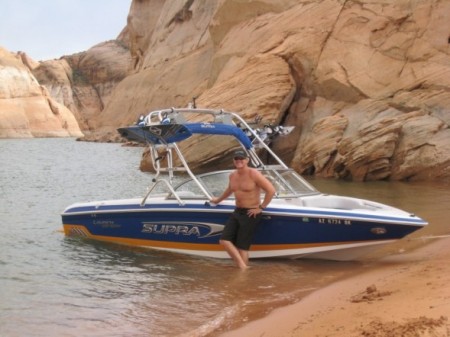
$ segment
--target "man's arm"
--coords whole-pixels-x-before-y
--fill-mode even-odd
[[[213,197],[211,200],[211,202],[215,204],[219,204],[219,203],[227,198],[233,193],[231,189],[230,184],[229,184],[227,188],[222,194],[220,197]]]
[[[264,199],[260,206],[265,209],[271,201],[276,192],[275,188],[274,187],[270,181],[260,172],[256,170],[255,171],[255,176],[254,176],[256,184],[263,190],[264,190],[265,194]]]

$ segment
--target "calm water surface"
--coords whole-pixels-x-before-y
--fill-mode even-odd
[[[240,272],[228,261],[200,258],[64,237],[62,230],[60,214],[71,202],[143,196],[152,176],[138,171],[142,149],[125,147],[115,144],[84,143],[69,139],[34,139],[30,140],[0,140],[0,337],[19,336],[213,336],[262,316],[274,308],[297,301],[304,295],[337,279],[365,269],[377,263],[377,254],[358,262],[339,262],[308,260],[289,261],[283,260],[256,260],[248,272]],[[361,184],[319,180],[311,180],[313,184],[324,192],[361,197],[387,203],[415,213],[429,221],[431,226],[383,250],[380,254],[409,250],[428,241],[424,236],[450,234],[448,226],[450,196],[449,185],[428,183],[393,183],[381,182]]]

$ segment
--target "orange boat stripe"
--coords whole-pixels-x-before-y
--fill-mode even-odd
[[[79,225],[64,225],[64,231],[67,236],[76,235],[83,236],[94,239],[136,246],[144,246],[161,248],[174,249],[194,250],[211,251],[222,251],[224,250],[220,244],[205,244],[187,243],[168,241],[162,241],[142,239],[115,237],[96,235],[91,234],[85,226]],[[271,244],[261,245],[255,244],[251,246],[250,251],[271,251],[291,249],[308,248],[329,246],[354,243],[359,243],[354,241],[348,242],[336,242],[314,243],[284,244]]]

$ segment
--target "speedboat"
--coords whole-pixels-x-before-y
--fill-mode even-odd
[[[146,194],[140,198],[76,203],[66,208],[61,215],[65,234],[69,236],[76,236],[179,253],[215,258],[228,258],[228,255],[218,242],[225,222],[235,207],[233,196],[216,205],[211,202],[213,196],[218,196],[227,188],[229,174],[233,171],[226,169],[196,174],[191,170],[187,156],[183,155],[182,142],[188,142],[185,148],[191,151],[196,137],[201,137],[208,142],[209,137],[226,137],[231,140],[219,156],[227,157],[238,148],[246,151],[250,159],[249,165],[257,169],[270,180],[276,189],[276,194],[270,204],[263,211],[262,220],[255,233],[249,254],[250,258],[313,258],[337,260],[353,260],[384,244],[398,240],[427,225],[426,221],[411,213],[377,202],[351,197],[323,194],[317,190],[293,169],[288,167],[271,149],[258,132],[237,113],[220,110],[190,108],[182,109],[171,108],[151,112],[137,124],[117,129],[121,135],[129,140],[142,142],[148,145],[155,174]]]

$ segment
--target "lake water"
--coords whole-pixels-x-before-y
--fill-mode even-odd
[[[128,336],[215,336],[266,314],[276,307],[295,302],[310,292],[338,279],[366,270],[377,264],[378,257],[388,253],[406,251],[430,241],[426,236],[450,234],[448,223],[450,216],[450,186],[442,183],[408,183],[392,182],[352,183],[337,181],[310,180],[316,187],[325,192],[361,197],[390,204],[417,214],[430,222],[430,226],[358,262],[338,262],[311,260],[255,260],[248,271],[242,272],[235,268],[230,261],[200,258],[65,237],[62,230],[60,213],[70,204],[79,201],[143,196],[152,176],[138,170],[142,148],[122,147],[118,144],[86,143],[68,139],[32,139],[28,140],[0,140],[0,337],[29,336]]]

